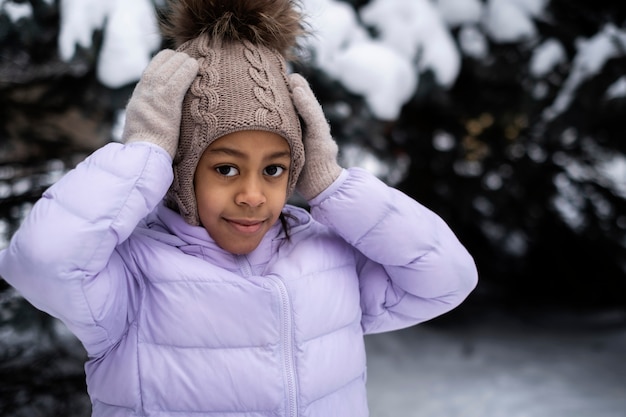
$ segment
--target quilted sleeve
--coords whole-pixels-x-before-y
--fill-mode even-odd
[[[388,186],[369,173],[359,168],[344,171],[331,187],[310,202],[313,217],[334,230],[347,242],[357,249],[363,256],[359,269],[363,328],[366,333],[376,333],[407,327],[436,317],[458,306],[476,286],[478,277],[474,260],[446,223],[436,214],[398,190]]]
[[[170,155],[157,146],[142,142],[129,145],[111,143],[96,151],[45,192],[12,238],[8,248],[0,252],[0,276],[16,289],[34,306],[62,320],[84,344],[90,354],[100,352],[116,340],[125,329],[129,304],[136,292],[136,284],[132,280],[130,271],[115,251],[116,247],[128,237],[142,218],[151,212],[164,196],[173,178]]]

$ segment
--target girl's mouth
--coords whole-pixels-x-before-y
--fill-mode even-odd
[[[257,232],[261,229],[264,222],[261,220],[245,220],[227,219],[227,222],[237,231],[244,234],[253,234]]]

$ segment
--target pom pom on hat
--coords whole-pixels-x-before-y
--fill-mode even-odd
[[[291,163],[287,196],[293,192],[304,161],[304,152],[300,122],[292,101],[285,61],[296,46],[298,36],[304,33],[299,12],[294,1],[284,0],[225,0],[221,1],[183,0],[172,0],[163,27],[165,35],[174,39],[177,49],[199,60],[199,73],[186,94],[183,104],[179,144],[174,161],[174,180],[166,197],[167,204],[178,212],[190,225],[200,225],[193,182],[196,167],[203,152],[213,141],[229,133],[246,130],[262,130],[276,133],[286,139],[291,148]]]
[[[298,10],[300,6],[291,0],[170,0],[168,19],[164,21],[162,27],[165,35],[173,39],[177,47],[204,34],[215,40],[248,41],[256,45],[262,45],[275,50],[282,55],[289,58],[297,44],[298,37],[304,33],[302,16]]]

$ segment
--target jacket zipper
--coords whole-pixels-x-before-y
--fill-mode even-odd
[[[267,276],[268,280],[277,288],[281,306],[281,340],[283,355],[284,374],[287,386],[287,402],[286,404],[287,416],[292,417],[297,417],[297,401],[295,367],[293,355],[292,316],[290,298],[286,287],[282,280],[272,276]],[[252,269],[245,254],[237,257],[238,266],[245,277],[252,275]]]
[[[293,357],[292,317],[290,301],[286,286],[281,280],[275,277],[267,276],[274,284],[278,290],[280,297],[281,306],[282,338],[284,357],[284,370],[287,387],[287,403],[286,405],[287,415],[291,417],[297,417],[297,403],[296,388],[295,367]]]
[[[244,255],[237,255],[236,258],[237,264],[241,272],[244,277],[250,277],[252,274],[252,268],[246,256]]]

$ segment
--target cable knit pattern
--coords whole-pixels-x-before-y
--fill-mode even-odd
[[[183,114],[181,124],[181,138],[194,138],[198,140],[180,140],[174,163],[174,180],[168,196],[170,204],[177,208],[183,218],[197,219],[197,210],[195,198],[189,198],[189,189],[193,193],[193,175],[202,152],[208,145],[208,140],[213,132],[218,130],[218,119],[216,113],[221,100],[217,89],[220,81],[220,74],[217,68],[220,58],[220,48],[211,48],[208,39],[203,37],[196,43],[188,42],[178,49],[194,55],[200,55],[198,75],[191,85],[183,103]]]
[[[215,113],[220,103],[220,99],[217,89],[220,79],[220,75],[217,69],[217,64],[220,60],[219,53],[219,48],[214,49],[210,48],[206,39],[205,39],[197,45],[202,56],[199,60],[200,70],[200,75],[191,86],[192,99],[190,115],[196,123],[194,136],[201,139],[208,137],[209,132],[217,129],[218,121]]]
[[[261,130],[275,133],[287,139],[291,149],[291,164],[287,194],[292,195],[304,162],[304,150],[300,123],[292,100],[290,87],[288,83],[284,58],[277,51],[246,41],[225,41],[213,40],[207,36],[200,36],[179,46],[179,51],[183,51],[198,60],[200,69],[197,77],[188,91],[183,103],[180,139],[174,164],[175,180],[168,193],[167,200],[169,206],[180,213],[190,225],[200,225],[193,185],[193,180],[197,164],[204,150],[215,140],[230,133],[246,130]]]
[[[258,85],[253,88],[255,96],[261,106],[256,111],[255,116],[255,120],[258,124],[277,127],[281,125],[284,118],[282,113],[280,96],[275,95],[274,90],[276,89],[274,81],[270,74],[267,61],[263,57],[258,49],[248,41],[244,41],[245,50],[244,54],[251,67],[249,71],[251,78]]]

